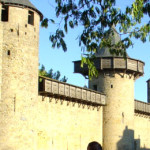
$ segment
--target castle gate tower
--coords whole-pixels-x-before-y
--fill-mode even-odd
[[[128,54],[126,59],[119,55],[120,56],[110,54],[109,50],[106,48],[102,48],[97,52],[95,61],[95,65],[99,73],[98,76],[89,81],[89,88],[102,92],[106,94],[106,103],[107,105],[103,107],[103,141],[102,145],[104,150],[134,150],[134,81],[145,72],[143,70],[144,62],[130,58],[129,58]],[[81,61],[74,61],[74,69],[75,73],[80,73],[85,76],[89,75],[88,74],[88,69],[86,65],[82,68],[80,67]],[[112,27],[114,34],[111,41],[117,43],[120,39],[120,38],[116,30]]]
[[[34,132],[33,128],[34,122],[28,121],[32,116],[31,110],[36,102],[38,94],[38,58],[39,36],[39,23],[42,18],[42,14],[27,0],[1,0],[0,3],[0,86],[0,148],[2,150],[21,150],[25,149],[27,150],[34,149]]]

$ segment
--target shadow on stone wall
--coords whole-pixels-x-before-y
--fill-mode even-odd
[[[121,139],[117,144],[117,146],[118,150],[150,150],[150,148],[144,147],[140,147],[141,144],[140,143],[141,140],[139,139],[134,139],[134,130],[128,129],[128,127],[127,125],[124,131]]]

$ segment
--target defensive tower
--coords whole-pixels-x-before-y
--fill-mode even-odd
[[[34,137],[34,131],[32,130],[33,122],[27,121],[26,114],[31,114],[30,110],[34,103],[36,103],[37,98],[38,94],[38,58],[39,36],[39,23],[42,18],[41,12],[36,9],[28,0],[1,0],[0,3],[0,58],[0,99],[0,145],[0,149],[14,150],[19,149],[35,149],[27,146],[31,145],[30,144],[34,146],[33,135]],[[24,144],[20,147],[16,147],[16,143],[19,143],[24,140]],[[27,133],[25,138],[23,134],[26,128],[31,128],[25,132]]]
[[[104,150],[118,150],[123,149],[134,150],[134,81],[145,72],[143,70],[144,62],[131,58],[127,55],[126,59],[121,56],[113,55],[109,52],[108,48],[102,48],[97,52],[95,61],[95,65],[99,73],[97,79],[96,77],[89,81],[89,88],[102,92],[106,94],[106,103],[107,105],[103,107],[103,146]],[[74,73],[80,73],[85,76],[89,75],[88,74],[88,69],[86,65],[82,68],[80,67],[81,61],[74,61]],[[119,35],[116,30],[112,28],[113,33],[112,36],[112,42],[117,43],[120,39]]]

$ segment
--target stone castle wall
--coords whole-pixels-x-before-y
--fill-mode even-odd
[[[95,107],[88,105],[66,101],[65,98],[63,101],[59,99],[51,98],[46,98],[39,96],[38,103],[38,105],[36,109],[36,116],[37,125],[36,123],[37,141],[37,150],[51,150],[49,149],[56,150],[80,150],[87,149],[87,146],[89,142],[94,141],[98,141],[102,144],[102,107]]]
[[[150,135],[149,137],[150,131],[150,116],[148,115],[141,114],[135,113],[134,120],[134,134],[135,142],[136,142],[135,144],[137,148],[136,150],[142,150],[140,149],[150,150]]]
[[[65,101],[62,105],[60,102],[56,103],[57,100],[53,99],[50,103],[49,98],[45,98],[42,102],[42,97],[38,97],[38,68],[39,24],[40,18],[38,14],[34,11],[34,26],[28,24],[28,9],[24,8],[25,9],[9,6],[9,18],[8,22],[0,22],[0,42],[1,51],[0,52],[0,81],[2,89],[0,90],[2,94],[2,98],[0,102],[0,150],[43,150],[56,149],[66,150],[66,148],[73,150],[78,149],[86,149],[88,143],[93,140],[96,140],[102,143],[102,107],[98,109],[90,106],[79,104],[68,103]]]
[[[35,135],[34,132],[34,121],[35,115],[34,111],[34,106],[38,96],[38,57],[39,35],[39,24],[40,18],[38,14],[34,11],[34,26],[29,24],[28,23],[28,9],[24,8],[14,7],[9,6],[9,18],[8,22],[0,22],[0,33],[4,33],[0,35],[0,45],[1,49],[0,54],[0,74],[1,76],[0,81],[2,86],[1,88],[2,98],[0,102],[0,150],[16,150],[35,149],[34,146]]]
[[[0,102],[1,100],[1,94],[2,80],[2,53],[3,39],[3,24],[0,23]],[[1,9],[1,3],[0,5],[0,11]],[[0,12],[0,17],[1,15],[1,10]]]

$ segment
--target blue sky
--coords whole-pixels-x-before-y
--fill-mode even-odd
[[[66,40],[68,48],[68,52],[63,52],[63,50],[61,49],[55,49],[51,48],[51,45],[49,39],[50,32],[54,31],[58,25],[52,25],[51,23],[47,29],[43,28],[40,27],[40,31],[39,52],[39,63],[44,65],[47,71],[51,68],[55,71],[59,70],[61,72],[62,76],[64,75],[68,77],[68,83],[83,87],[83,86],[88,84],[88,80],[85,79],[82,75],[73,73],[74,66],[72,61],[79,60],[81,59],[81,51],[79,45],[78,47],[78,42],[77,37],[81,32],[80,28],[72,30],[69,30]],[[150,42],[143,43],[139,40],[134,40],[134,47],[127,50],[129,56],[132,58],[138,59],[144,62],[145,62],[144,72],[145,72],[144,76],[136,80],[135,85],[135,98],[142,101],[146,102],[147,100],[147,86],[146,82],[150,77]],[[55,16],[54,0],[30,0],[43,14],[44,16],[49,18],[56,19]],[[116,4],[122,9],[125,8],[129,3],[129,1],[123,0],[121,2],[121,6],[119,6],[120,3]],[[143,20],[147,22],[148,17]]]

